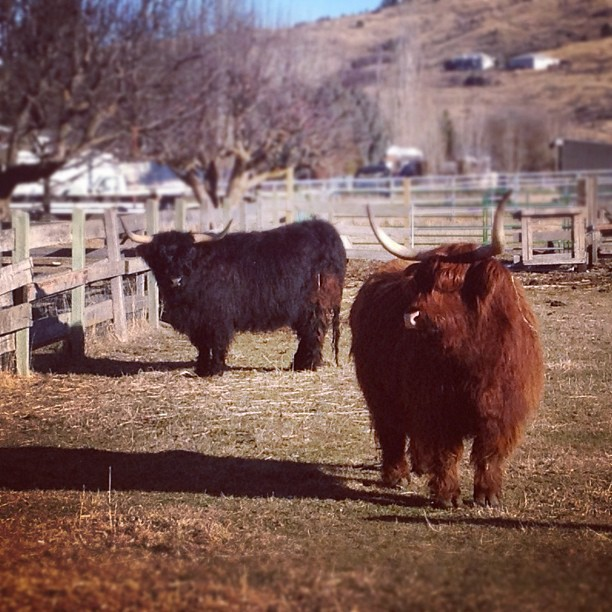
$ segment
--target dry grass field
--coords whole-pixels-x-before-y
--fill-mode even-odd
[[[463,465],[464,508],[444,511],[430,507],[423,481],[415,478],[406,489],[388,490],[379,486],[378,457],[349,356],[348,308],[369,266],[351,263],[345,296],[341,363],[310,374],[287,371],[296,344],[289,333],[239,335],[229,355],[230,370],[222,377],[199,379],[190,376],[196,351],[173,331],[135,327],[129,345],[101,337],[89,339],[86,358],[78,363],[52,351],[35,355],[36,374],[28,378],[0,376],[0,609],[5,610],[421,610],[607,610],[612,596],[612,471],[611,466],[612,328],[612,276],[609,268],[587,273],[520,274],[541,323],[546,362],[546,391],[541,410],[507,469],[504,506],[501,510],[480,509],[470,504],[471,482],[468,466]]]

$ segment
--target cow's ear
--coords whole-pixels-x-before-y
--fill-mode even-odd
[[[469,267],[466,274],[462,292],[475,300],[476,299],[482,303],[488,301],[489,297],[493,294],[500,281],[500,273],[503,274],[505,270],[493,259],[478,262],[478,263]]]

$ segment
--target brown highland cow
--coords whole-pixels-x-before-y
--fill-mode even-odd
[[[366,399],[377,439],[382,451],[382,476],[385,484],[392,486],[409,477],[406,449],[407,440],[412,471],[418,475],[427,474],[432,497],[437,504],[446,507],[461,504],[458,467],[466,440],[472,440],[471,462],[474,469],[474,500],[476,504],[498,506],[501,500],[503,465],[519,441],[529,417],[536,411],[543,389],[543,361],[536,320],[520,284],[494,256],[503,250],[503,211],[509,192],[501,200],[495,211],[492,245],[453,244],[418,253],[396,244],[378,228],[369,211],[371,225],[381,244],[394,255],[418,262],[400,271],[393,265],[372,275],[361,288],[351,309],[352,348],[358,381]]]

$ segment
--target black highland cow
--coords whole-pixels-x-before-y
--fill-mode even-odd
[[[328,327],[332,325],[332,339],[337,363],[339,335],[339,316],[346,264],[346,254],[342,241],[333,226],[323,220],[309,220],[266,231],[211,236],[172,231],[144,237],[128,231],[131,240],[139,243],[137,252],[151,268],[158,283],[165,310],[164,319],[180,332],[186,334],[199,352],[195,372],[201,376],[220,374],[224,371],[227,349],[236,331],[271,331],[287,326],[294,330],[300,341],[291,366],[296,370],[315,370],[322,362],[322,346]]]

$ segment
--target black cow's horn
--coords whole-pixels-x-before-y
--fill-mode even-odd
[[[208,242],[222,239],[228,232],[232,222],[231,218],[230,220],[222,230],[218,232],[192,233],[195,243]]]
[[[137,234],[125,228],[126,229],[126,233],[131,240],[136,243],[143,244],[147,244],[152,242],[153,238],[152,236],[144,235]]]
[[[505,238],[503,220],[505,205],[512,193],[511,190],[505,193],[499,202],[495,211],[492,232],[492,240],[491,244],[482,245],[476,249],[471,254],[471,261],[488,258],[502,253],[505,245]],[[377,239],[384,248],[393,255],[404,260],[420,261],[432,256],[434,253],[435,249],[419,250],[401,245],[388,236],[378,225],[373,216],[370,206],[368,204],[367,209],[368,218],[372,229]]]
[[[226,226],[219,232],[200,233],[202,234],[194,233],[192,234],[196,243],[210,241],[218,240],[224,237],[229,230],[232,220],[230,220]],[[124,224],[124,228],[127,235],[133,242],[141,244],[148,244],[152,242],[154,236],[143,235],[137,234],[127,229]]]

